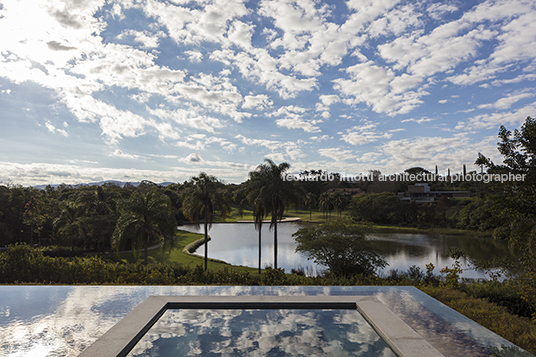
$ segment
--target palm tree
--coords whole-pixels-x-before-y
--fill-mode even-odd
[[[171,209],[170,198],[156,190],[152,190],[147,192],[143,193],[137,191],[132,193],[129,199],[124,202],[123,213],[119,219],[112,237],[113,248],[118,249],[121,243],[128,239],[131,241],[132,250],[137,253],[142,245],[144,247],[145,255],[145,266],[148,262],[148,247],[150,242],[157,240],[165,245],[172,245],[175,237],[176,227],[176,221]]]
[[[304,204],[309,208],[310,212],[310,221],[312,221],[312,205],[313,207],[316,203],[316,200],[313,193],[309,192],[310,193],[307,193],[304,200]]]
[[[208,268],[208,231],[213,222],[215,212],[219,212],[224,220],[230,210],[230,206],[227,198],[223,193],[223,184],[214,176],[202,172],[196,177],[192,177],[188,184],[189,186],[184,193],[183,210],[184,216],[194,222],[199,229],[201,217],[204,221],[205,249],[205,272]]]
[[[249,192],[247,196],[247,200],[251,205],[253,210],[253,214],[255,225],[255,229],[257,229],[259,233],[259,266],[258,270],[261,275],[261,265],[262,261],[261,246],[262,248],[261,241],[262,243],[261,237],[263,220],[266,215],[266,207],[261,195],[260,192],[261,187],[257,186],[256,188],[254,185],[260,183],[259,181],[250,180],[248,186]],[[252,177],[252,172],[250,172],[250,177]]]
[[[62,210],[59,217],[55,219],[53,224],[56,238],[59,238],[60,242],[64,245],[69,239],[71,244],[71,250],[74,251],[75,242],[79,241],[83,238],[84,234],[81,223],[81,215],[82,211],[78,205],[73,202],[66,202],[62,204]]]
[[[328,210],[330,213],[331,209],[331,199],[330,195],[326,192],[324,192],[320,195],[319,200],[319,207],[322,211],[323,213],[324,219],[327,219],[328,215]]]
[[[341,193],[338,191],[336,191],[332,193],[330,198],[331,198],[332,205],[333,205],[337,212],[337,216],[341,218],[343,201]]]
[[[22,216],[22,220],[24,224],[30,224],[30,246],[33,246],[34,236],[34,231],[40,231],[45,222],[45,217],[42,213],[42,208],[43,202],[41,198],[36,195],[32,195],[28,202],[24,205],[24,212]]]
[[[92,238],[97,244],[99,252],[109,244],[110,250],[110,259],[114,259],[114,251],[111,247],[112,236],[118,216],[116,208],[116,199],[117,195],[109,188],[101,186],[96,186],[82,192],[77,201],[85,212],[86,217],[85,222],[91,228]]]
[[[265,159],[265,163],[261,164],[252,172],[250,172],[250,178],[255,194],[266,210],[271,216],[270,229],[274,230],[274,268],[277,269],[277,222],[282,219],[285,210],[290,204],[299,202],[299,199],[301,191],[293,185],[293,182],[284,180],[283,176],[290,167],[288,163],[284,162],[278,165],[269,159]]]

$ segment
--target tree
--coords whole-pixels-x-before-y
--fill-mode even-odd
[[[82,209],[81,211],[80,206],[73,202],[64,202],[62,205],[62,210],[59,217],[54,222],[55,235],[63,245],[69,241],[70,241],[71,249],[74,250],[75,243],[82,240],[84,236],[83,227],[81,223]]]
[[[283,179],[283,175],[291,166],[286,162],[276,165],[271,159],[265,159],[264,163],[257,166],[257,168],[249,174],[252,188],[258,198],[263,204],[266,210],[271,215],[270,227],[274,233],[274,268],[277,269],[277,225],[278,221],[282,219],[284,213],[291,203],[298,204],[302,191],[301,189],[295,186],[293,181],[287,181]]]
[[[310,212],[310,222],[312,219],[312,208],[316,203],[315,195],[309,192],[305,196],[304,203],[308,208]]]
[[[345,276],[357,274],[362,274],[366,276],[373,275],[377,269],[387,266],[386,261],[372,250],[369,242],[366,241],[364,233],[360,227],[352,224],[348,221],[342,220],[337,220],[315,226],[303,228],[297,231],[293,236],[297,244],[296,251],[304,253],[316,263],[327,267],[332,274],[336,276]]]
[[[219,212],[224,220],[229,212],[230,208],[229,201],[223,191],[225,190],[222,183],[214,176],[201,173],[197,177],[193,177],[188,183],[188,187],[184,192],[183,210],[184,216],[194,222],[198,229],[200,226],[200,221],[202,218],[204,223],[205,267],[205,272],[208,268],[208,230],[212,225],[215,213]]]
[[[258,271],[261,275],[262,252],[261,250],[262,244],[261,236],[262,232],[262,226],[264,218],[267,215],[265,203],[261,194],[261,187],[252,187],[247,197],[248,201],[251,205],[253,210],[253,215],[255,224],[255,228],[258,230],[259,260],[259,264]]]
[[[38,198],[35,197],[38,195],[32,195],[30,199],[24,207],[23,219],[23,223],[30,225],[30,246],[33,246],[34,242],[34,232],[39,232],[44,224],[45,222],[45,218],[42,213],[42,201]]]
[[[486,167],[488,174],[501,174],[524,175],[522,181],[510,180],[500,183],[494,183],[494,189],[492,193],[495,198],[495,205],[503,222],[509,222],[509,243],[511,248],[532,256],[536,255],[536,120],[528,116],[520,129],[516,129],[512,132],[501,126],[498,135],[499,139],[498,148],[503,157],[503,164],[497,164],[480,153],[474,164]]]
[[[145,265],[148,265],[148,247],[151,242],[159,241],[165,246],[172,246],[175,237],[176,227],[175,217],[173,216],[169,198],[155,190],[143,192],[135,191],[131,195],[124,203],[122,212],[112,236],[112,244],[114,249],[118,250],[120,245],[128,240],[130,242],[132,250],[137,253],[143,245],[144,251],[144,257]]]
[[[319,208],[322,210],[324,219],[328,219],[328,212],[331,213],[332,202],[331,201],[331,196],[326,192],[324,192],[320,195],[319,199],[318,204],[319,202]]]
[[[342,213],[343,202],[343,198],[342,194],[338,191],[334,191],[336,192],[331,193],[331,200],[333,205],[337,212],[337,216],[340,217],[341,217]]]
[[[399,223],[402,203],[396,194],[386,192],[381,193],[374,193],[363,195],[353,196],[351,200],[350,211],[353,217],[358,220],[376,223],[379,224],[395,224]]]
[[[99,250],[104,249],[105,245],[109,246],[111,259],[114,259],[113,250],[111,246],[112,235],[118,218],[116,210],[116,193],[110,188],[99,186],[95,186],[82,191],[77,201],[81,206],[85,214],[84,221],[89,231],[89,235],[96,244]]]

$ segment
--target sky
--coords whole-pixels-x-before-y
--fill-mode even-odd
[[[313,169],[350,174],[379,170],[386,175],[417,166],[445,174],[448,169],[460,173],[463,163],[471,171],[479,152],[500,163],[497,134],[501,125],[512,131],[536,113],[535,83],[536,75],[536,3],[532,0],[479,1],[381,0],[315,1],[189,0],[0,0],[0,182],[26,185],[91,183],[104,180],[170,182],[182,182],[204,171],[228,183],[240,183],[266,158],[290,164],[292,173]]]

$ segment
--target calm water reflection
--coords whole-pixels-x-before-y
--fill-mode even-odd
[[[505,352],[495,354],[502,357],[533,356],[521,352],[507,341],[428,296],[414,287],[370,286],[183,286],[0,286],[0,356],[11,357],[45,357],[76,356],[147,298],[152,295],[187,295],[220,296],[258,295],[277,296],[289,295],[360,296],[373,296],[384,304],[400,318],[446,356],[482,356],[473,352],[484,347]],[[268,322],[263,324],[271,333],[265,333],[254,324],[246,319],[242,322],[252,325],[250,331],[259,343],[258,350],[264,349],[275,344],[263,343],[262,339],[279,335],[283,340],[287,335],[285,323],[290,321],[291,327],[307,326],[314,337],[320,326],[325,329],[327,320],[342,324],[348,318],[355,321],[350,313],[336,321],[331,317],[305,316],[308,320],[286,314],[277,319],[268,318]],[[350,344],[368,342],[376,344],[378,340],[359,325],[346,325],[346,339]],[[206,321],[206,331],[217,330],[219,336],[233,336],[232,324],[226,325],[228,319],[224,316],[209,319],[201,315],[201,321]],[[172,338],[175,331],[161,325],[153,337]],[[183,316],[177,316],[187,323],[196,321],[191,315]],[[299,329],[294,329],[293,338],[303,336]],[[240,327],[236,336],[243,336],[244,329]],[[323,342],[317,338],[317,346],[323,346]],[[189,355],[179,353],[174,356]]]
[[[396,356],[388,346],[356,310],[210,310],[184,309],[182,310],[168,310],[137,344],[127,357],[208,356],[335,356],[392,357]]]
[[[407,270],[411,265],[416,265],[425,271],[425,265],[432,262],[436,268],[434,273],[439,274],[439,270],[446,266],[451,266],[454,260],[447,256],[449,249],[456,247],[463,249],[471,259],[486,259],[496,256],[502,257],[508,255],[507,245],[503,242],[496,241],[490,238],[479,238],[443,235],[385,233],[374,233],[369,236],[376,251],[386,259],[389,265],[384,271],[386,272],[392,269]],[[254,228],[254,224],[242,223],[215,223],[209,233],[212,239],[209,244],[209,257],[223,260],[232,264],[254,267],[258,267],[258,233]],[[313,273],[324,268],[316,265],[303,254],[295,252],[296,245],[291,235],[305,224],[291,222],[278,225],[278,265],[289,273],[291,269],[300,266]],[[274,251],[273,234],[267,224],[263,226],[262,237],[262,267],[273,265]],[[469,278],[475,278],[486,277],[483,271],[467,270],[462,276]],[[198,230],[191,226],[183,226],[182,229],[194,232],[203,232],[203,226]],[[199,248],[197,254],[204,254],[204,250]],[[463,259],[461,261],[466,267],[468,262]]]

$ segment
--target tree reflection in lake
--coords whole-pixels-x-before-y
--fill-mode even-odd
[[[446,266],[452,266],[454,261],[449,256],[449,248],[460,247],[470,259],[488,259],[494,257],[505,257],[509,255],[506,242],[498,241],[491,238],[479,238],[464,236],[394,233],[374,233],[369,235],[377,252],[383,256],[389,264],[383,271],[388,272],[391,268],[405,271],[414,264],[424,270],[426,264],[433,263],[436,268],[435,273],[439,275],[439,270]],[[231,264],[258,267],[258,236],[252,223],[221,223],[213,225],[210,257],[226,261]],[[304,226],[300,223],[289,222],[279,225],[279,260],[278,265],[288,272],[293,268],[301,267],[308,268],[314,272],[324,269],[317,266],[303,254],[295,252],[296,245],[291,235]],[[272,265],[273,245],[269,240],[265,240],[262,247],[263,255],[262,266]],[[466,270],[461,276],[468,278],[482,278],[487,276],[483,271]],[[193,226],[184,226],[179,228],[194,232],[198,232]],[[263,227],[263,235],[268,233],[268,227]],[[466,267],[468,262],[462,258],[461,263]]]

